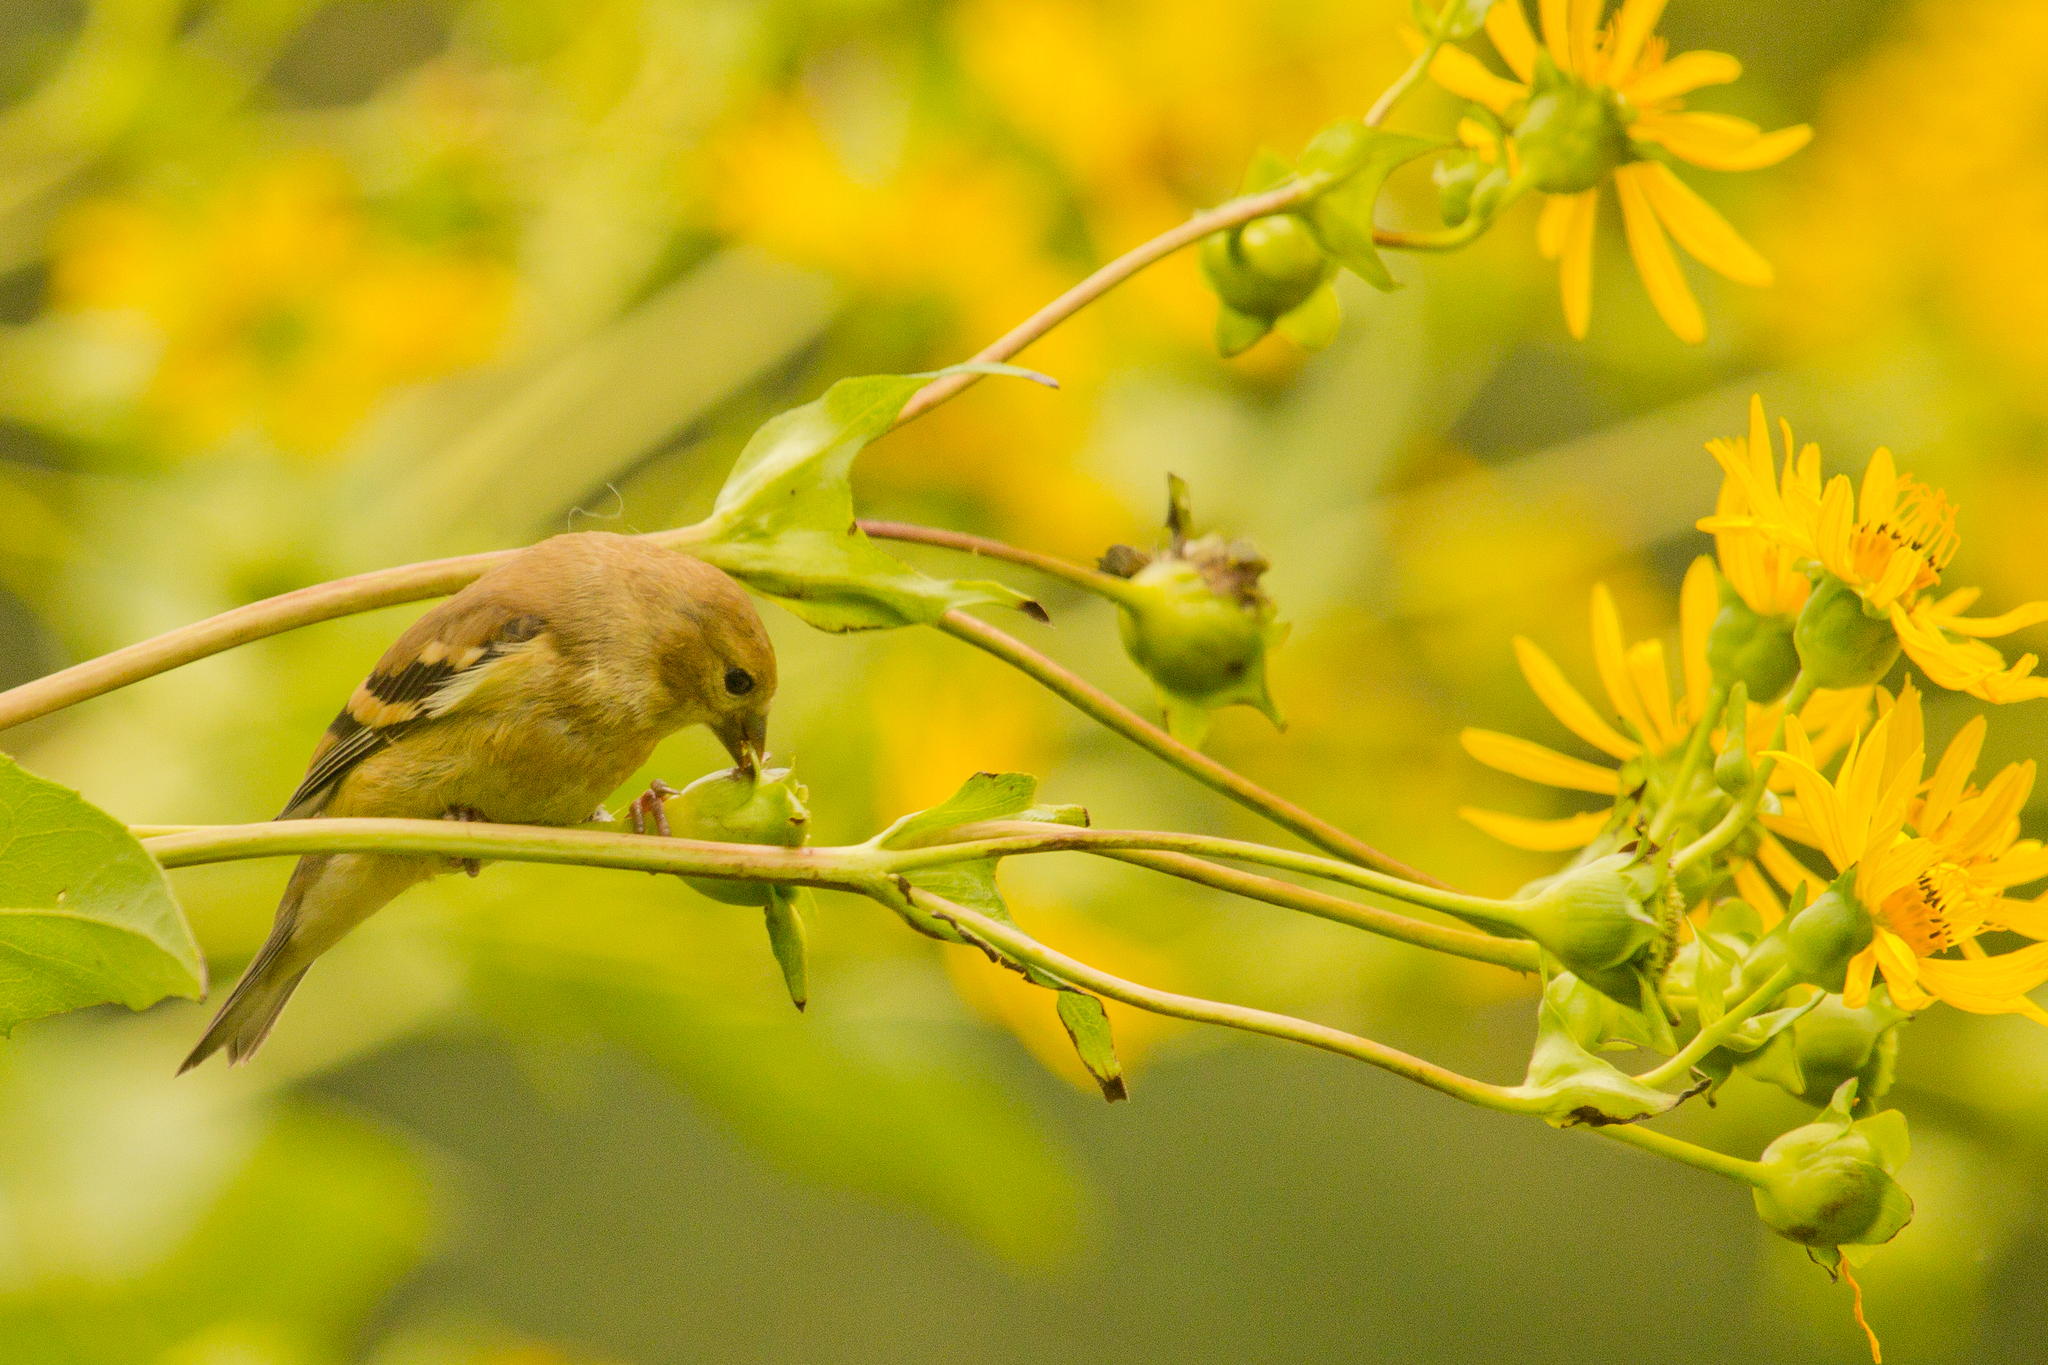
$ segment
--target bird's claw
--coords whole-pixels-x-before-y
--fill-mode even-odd
[[[489,823],[489,819],[485,814],[473,807],[463,806],[454,806],[445,811],[441,818],[460,822]],[[472,878],[481,874],[482,860],[472,857],[453,859],[454,864]]]
[[[680,793],[658,778],[651,782],[647,790],[633,801],[628,808],[627,814],[635,832],[644,835],[652,832],[664,837],[673,837],[664,806],[667,801]]]

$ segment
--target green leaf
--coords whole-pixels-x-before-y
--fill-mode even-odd
[[[799,902],[809,900],[808,889],[774,886],[764,910],[765,922],[772,951],[782,974],[792,1002],[800,1012],[806,1008],[808,998],[806,932]]]
[[[1116,1054],[1105,1007],[1097,997],[1069,988],[1062,988],[1056,995],[1058,1016],[1084,1065],[1096,1080],[1106,1100],[1114,1102],[1128,1099],[1128,1091],[1120,1061]]]
[[[937,580],[923,574],[877,548],[856,526],[850,479],[852,461],[866,445],[890,429],[910,397],[932,379],[963,371],[1050,380],[1015,367],[974,363],[927,374],[871,376],[838,380],[819,399],[768,420],[746,445],[721,491],[706,525],[708,538],[687,548],[823,630],[839,632],[926,624],[951,609],[986,603],[1033,610],[1029,598],[998,582]]]
[[[1320,287],[1303,303],[1277,320],[1275,328],[1290,341],[1307,350],[1323,350],[1334,342],[1341,331],[1342,311],[1334,288],[1327,283]]]
[[[1374,242],[1375,206],[1390,173],[1406,163],[1443,147],[1445,143],[1367,127],[1357,120],[1345,120],[1326,129],[1311,142],[1301,161],[1303,174],[1323,172],[1340,178],[1339,183],[1317,197],[1301,211],[1326,252],[1355,274],[1382,291],[1397,287]]]
[[[1213,338],[1219,354],[1224,359],[1233,358],[1249,349],[1268,334],[1273,328],[1272,320],[1240,312],[1226,305],[1220,305]]]
[[[1034,806],[1037,780],[1028,774],[982,772],[971,776],[955,794],[940,805],[899,819],[869,843],[876,848],[909,848],[939,842],[935,836],[964,825],[1006,819],[1085,826],[1088,814],[1080,808]],[[1095,1077],[1106,1099],[1113,1102],[1127,1097],[1121,1065],[1115,1054],[1109,1023],[1100,1001],[1029,964],[1003,958],[1004,965],[1054,993],[1059,1018],[1086,1069]],[[1015,924],[997,885],[997,859],[989,858],[918,869],[904,875],[912,885],[1008,924]],[[957,930],[936,920],[911,922],[923,932],[955,942],[964,941]]]
[[[1553,1127],[1631,1123],[1667,1111],[1680,1097],[1645,1086],[1585,1049],[1574,1033],[1574,1023],[1584,1025],[1574,1001],[1584,987],[1569,973],[1560,973],[1547,985],[1539,1014],[1538,1035],[1524,1084],[1514,1089],[1520,1097],[1541,1101],[1540,1116]]]
[[[105,1003],[120,1003],[138,1011],[170,995],[197,999],[205,990],[204,961],[161,869],[121,823],[68,789],[27,772],[5,755],[0,755],[0,1037],[24,1021]]]

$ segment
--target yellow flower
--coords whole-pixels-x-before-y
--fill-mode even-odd
[[[1683,96],[1701,88],[1737,80],[1741,64],[1730,55],[1700,50],[1667,58],[1664,41],[1652,33],[1665,0],[1624,0],[1611,20],[1601,23],[1607,0],[1542,0],[1543,47],[1539,47],[1519,0],[1502,0],[1487,13],[1486,32],[1515,79],[1501,78],[1464,50],[1445,47],[1432,62],[1431,74],[1444,87],[1493,111],[1511,128],[1507,154],[1514,169],[1546,197],[1537,228],[1540,254],[1558,261],[1564,313],[1571,335],[1584,338],[1590,317],[1594,237],[1602,182],[1612,174],[1630,252],[1658,313],[1678,337],[1693,344],[1705,339],[1704,320],[1671,246],[1671,237],[1696,259],[1735,282],[1761,287],[1773,283],[1772,267],[1724,219],[1670,169],[1669,158],[1720,171],[1754,170],[1775,164],[1805,145],[1812,133],[1804,124],[1768,133],[1740,117],[1683,109]]]
[[[1796,616],[1809,596],[1810,582],[1797,566],[1797,556],[1782,543],[1745,522],[1755,510],[1745,481],[1724,477],[1716,505],[1715,553],[1722,575],[1746,605],[1760,616]],[[1752,398],[1748,436],[1716,439],[1707,446],[1721,464],[1748,467],[1757,451],[1767,465],[1771,459],[1771,439],[1760,398]],[[1788,464],[1792,458],[1792,436],[1788,425],[1783,430]]]
[[[1592,595],[1592,638],[1596,666],[1610,709],[1604,713],[1574,688],[1554,661],[1532,641],[1518,636],[1513,643],[1522,673],[1535,694],[1567,730],[1613,760],[1613,766],[1577,759],[1521,737],[1468,727],[1460,738],[1470,756],[1497,770],[1547,786],[1613,798],[1607,807],[1560,819],[1540,820],[1469,807],[1459,813],[1477,827],[1513,846],[1536,851],[1566,851],[1584,847],[1608,829],[1634,823],[1641,806],[1693,794],[1670,792],[1680,753],[1712,696],[1706,644],[1717,606],[1712,563],[1702,557],[1688,571],[1680,593],[1682,691],[1674,697],[1662,640],[1626,642],[1611,592],[1599,584]],[[1800,712],[1821,745],[1836,753],[1850,741],[1868,710],[1870,690],[1817,691]],[[1748,720],[1751,751],[1770,741],[1783,706],[1752,704]]]
[[[1955,507],[1942,492],[1898,471],[1890,450],[1880,447],[1871,455],[1859,488],[1841,473],[1823,481],[1820,451],[1812,442],[1795,450],[1789,426],[1781,426],[1785,450],[1780,469],[1765,431],[1761,399],[1752,397],[1749,439],[1714,441],[1708,447],[1725,473],[1719,512],[1697,524],[1716,535],[1760,536],[1792,557],[1793,563],[1825,574],[1853,590],[1870,616],[1888,620],[1907,656],[1936,684],[1998,703],[2048,696],[2048,678],[2034,677],[2037,657],[2029,653],[2008,664],[2001,652],[1984,641],[2048,620],[2048,601],[2031,603],[1991,618],[1963,615],[1981,595],[1975,588],[1956,589],[1938,598],[1930,595],[1959,548]]]
[[[372,218],[360,187],[340,161],[319,153],[296,153],[237,174],[203,201],[192,205],[159,195],[90,200],[72,209],[55,230],[53,306],[82,337],[136,352],[139,404],[155,432],[178,448],[202,451],[249,432],[293,453],[321,454],[341,444],[392,390],[482,363],[494,356],[507,329],[517,284],[511,266],[467,245],[430,247],[405,240]]]
[[[1854,892],[1876,922],[1872,944],[1851,961],[1842,999],[1852,1009],[1866,1004],[1874,979],[1881,973],[1895,1002],[1912,1011],[1938,1000],[1976,1013],[2020,1013],[2048,1025],[2048,1014],[2025,995],[2048,980],[2048,943],[2035,943],[2003,954],[1988,953],[1977,940],[1987,932],[2010,929],[2034,935],[2048,929],[2037,905],[2005,897],[2008,887],[2048,875],[2048,861],[2037,843],[2018,839],[2018,816],[2035,780],[2032,763],[2012,764],[1980,792],[1968,784],[1982,741],[1981,719],[1958,734],[1924,789],[1921,781],[1925,754],[1919,697],[1908,684],[1897,702],[1845,756],[1832,782],[1820,773],[1821,759],[1795,717],[1788,725],[1787,749],[1776,756],[1792,779],[1796,800],[1796,836],[1820,849],[1838,872],[1854,872]]]

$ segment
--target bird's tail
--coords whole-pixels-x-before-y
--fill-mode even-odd
[[[305,975],[308,964],[288,951],[299,919],[299,903],[310,880],[303,866],[291,880],[269,937],[244,972],[196,1046],[181,1064],[179,1074],[185,1073],[225,1047],[231,1065],[251,1055],[267,1037],[288,1000]]]

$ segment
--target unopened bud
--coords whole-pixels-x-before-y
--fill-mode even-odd
[[[666,807],[672,833],[679,837],[717,842],[798,847],[807,842],[809,833],[808,793],[789,768],[753,771],[737,769],[715,772],[690,783]],[[687,876],[683,880],[703,894],[729,904],[766,906],[775,888],[767,883]]]
[[[1610,93],[1581,83],[1559,71],[1546,53],[1538,52],[1534,90],[1513,130],[1525,173],[1534,189],[1551,194],[1576,194],[1595,188],[1631,155],[1619,111]]]
[[[1822,575],[1799,615],[1793,636],[1802,672],[1812,686],[1824,688],[1849,688],[1880,682],[1896,661],[1901,650],[1896,632],[1887,617],[1872,614],[1855,590],[1832,575]]]

